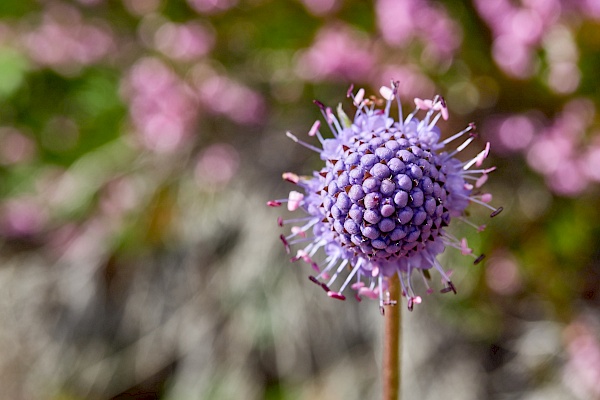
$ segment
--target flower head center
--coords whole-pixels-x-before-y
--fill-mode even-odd
[[[340,245],[355,255],[363,255],[374,261],[393,261],[402,257],[409,257],[422,249],[441,234],[441,229],[448,224],[451,215],[443,205],[449,195],[446,183],[446,167],[442,158],[429,148],[427,144],[408,138],[396,127],[391,127],[369,138],[362,134],[351,137],[344,148],[339,160],[329,160],[320,173],[320,187],[319,194],[322,198],[321,210],[324,224],[329,226]]]

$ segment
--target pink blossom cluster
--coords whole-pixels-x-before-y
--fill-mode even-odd
[[[237,149],[233,146],[227,143],[219,142],[210,145],[203,149],[198,156],[194,173],[195,179],[200,188],[221,188],[227,185],[235,176],[238,172],[240,165],[240,155]]]
[[[376,56],[372,50],[373,44],[365,34],[346,25],[338,24],[334,25],[325,25],[317,34],[311,47],[299,53],[296,70],[299,76],[305,80],[316,81],[331,79],[342,79],[346,81],[363,81],[369,76],[376,64]]]
[[[179,24],[168,22],[161,25],[154,34],[154,47],[169,58],[180,61],[188,61],[200,58],[205,55],[212,49],[215,40],[214,33],[209,29],[197,22],[191,22]]]
[[[578,55],[570,30],[567,26],[580,19],[582,15],[594,18],[600,18],[600,6],[597,1],[589,0],[522,0],[517,3],[510,0],[474,0],[476,10],[489,27],[493,36],[492,54],[496,63],[507,75],[521,79],[529,78],[538,72],[539,63],[538,52],[543,49],[545,61],[547,65],[546,79],[550,87],[558,93],[569,93],[575,90],[579,82]]]
[[[424,0],[407,0],[403,1],[391,0],[377,0],[375,7],[378,28],[383,39],[388,45],[402,48],[408,46],[411,41],[418,40],[424,45],[424,55],[429,60],[447,61],[452,59],[462,40],[462,33],[459,25],[452,19],[441,5]]]
[[[237,5],[238,0],[186,0],[190,7],[200,14],[213,14],[220,13],[224,12]]]
[[[204,110],[217,115],[224,115],[235,122],[242,124],[247,123],[254,124],[258,123],[264,118],[265,112],[265,106],[264,101],[261,95],[242,84],[226,76],[212,72],[205,76],[194,80],[193,85]]]
[[[586,99],[575,99],[567,103],[561,112],[550,121],[546,122],[534,113],[527,113],[498,118],[490,122],[487,129],[494,136],[494,140],[500,150],[509,153],[519,152],[523,153],[529,166],[544,177],[549,188],[555,193],[566,196],[575,196],[586,190],[591,183],[600,183],[600,132],[594,130],[595,108],[592,102]]]
[[[336,11],[340,6],[341,0],[301,0],[306,9],[311,13],[317,16],[321,16]]]
[[[46,226],[50,217],[46,206],[39,197],[28,195],[21,195],[23,196],[14,197],[6,200],[0,204],[0,234],[4,236],[13,237],[26,237],[37,234]]]
[[[20,35],[20,41],[29,57],[40,66],[52,68],[61,73],[69,75],[79,72],[82,67],[97,63],[107,57],[115,48],[115,41],[114,36],[109,27],[99,22],[85,20],[77,9],[69,5],[56,3],[46,8],[40,16],[40,21],[32,26],[24,27]]]
[[[170,152],[178,149],[185,144],[192,134],[198,115],[197,99],[190,87],[172,70],[161,61],[155,58],[142,58],[131,69],[124,83],[123,91],[130,104],[130,115],[141,143],[145,148],[158,153]]]
[[[337,23],[331,25],[327,25],[318,32],[313,43],[310,47],[299,52],[296,58],[296,73],[304,80],[316,82],[326,80],[338,80],[342,81],[369,82],[375,87],[379,87],[389,84],[389,77],[400,76],[404,77],[402,86],[398,89],[398,94],[404,98],[412,98],[425,95],[434,96],[435,86],[418,65],[408,62],[400,63],[397,59],[386,61],[383,50],[378,42],[369,38],[365,33],[344,24]]]
[[[368,82],[374,87],[380,87],[387,84],[390,76],[403,76],[404,80],[399,93],[402,97],[411,98],[425,95],[434,96],[435,86],[425,73],[420,63],[441,67],[451,62],[462,41],[462,32],[460,26],[450,16],[442,5],[425,0],[396,1],[392,0],[380,0],[375,3],[376,24],[380,35],[374,36],[341,22],[326,24],[318,31],[312,44],[307,48],[299,51],[295,59],[295,70],[297,75],[304,80],[314,82],[329,80],[348,82]],[[316,3],[305,0],[305,5],[313,14],[327,13],[336,9],[337,3],[333,1],[318,4],[323,8],[317,8]],[[418,43],[423,47],[420,60],[414,60],[406,50],[414,43]]]

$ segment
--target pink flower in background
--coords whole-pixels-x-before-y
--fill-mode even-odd
[[[522,287],[522,281],[519,272],[519,266],[513,255],[509,252],[505,250],[499,250],[490,257],[485,270],[486,276],[486,283],[490,289],[500,295],[510,296],[516,294]]]
[[[73,7],[62,4],[54,4],[42,13],[40,24],[22,34],[21,41],[30,58],[41,66],[47,66],[67,75],[78,73],[81,67],[96,63],[109,55],[115,49],[115,42],[112,33],[108,27],[98,22],[89,22],[84,20],[78,10]]]
[[[190,7],[200,14],[212,14],[224,12],[237,5],[238,0],[186,0]]]
[[[537,132],[542,129],[542,124],[541,117],[533,113],[518,114],[505,116],[494,116],[487,121],[484,127],[485,131],[491,134],[495,147],[500,154],[507,154],[524,151],[530,144]]]
[[[564,334],[566,342],[567,358],[567,362],[564,369],[563,378],[566,384],[582,399],[595,399],[600,398],[600,354],[600,337],[598,337],[598,327],[591,324],[583,318],[578,318],[580,319],[573,322],[565,329]]]
[[[17,164],[30,161],[34,156],[36,152],[36,145],[33,140],[23,134],[17,129],[10,127],[2,127],[0,130],[0,164],[8,165]]]
[[[522,79],[529,78],[539,72],[539,63],[543,60],[538,57],[539,50],[544,49],[544,62],[548,64],[545,79],[551,89],[558,93],[571,93],[579,86],[580,72],[577,64],[579,57],[574,40],[570,31],[566,26],[573,20],[568,17],[570,11],[575,11],[593,14],[594,10],[585,0],[579,2],[555,0],[527,0],[516,3],[509,0],[475,0],[475,7],[482,19],[488,24],[493,36],[492,55],[497,65],[508,75]]]
[[[39,200],[33,197],[13,197],[0,205],[0,230],[3,235],[10,237],[25,237],[39,234],[45,227],[49,218],[47,211],[42,205]]]
[[[567,103],[561,112],[550,121],[545,121],[541,115],[533,112],[494,118],[486,124],[486,129],[501,152],[508,153],[524,153],[528,165],[545,178],[547,186],[556,194],[567,196],[575,196],[586,190],[592,182],[600,182],[600,141],[587,139],[596,114],[594,104],[588,99],[575,99]]]
[[[184,61],[196,59],[207,54],[213,48],[215,39],[213,32],[200,24],[192,22],[184,24],[178,24],[169,22],[162,25],[156,32],[154,38],[154,44],[156,49],[172,59]]]
[[[446,10],[442,6],[423,0],[407,0],[403,1],[391,0],[377,0],[376,6],[377,25],[385,42],[391,46],[400,47],[407,47],[414,38],[421,41],[425,47],[425,54],[430,55],[439,60],[450,60],[460,45],[462,40],[462,33],[458,24],[448,16]]]
[[[130,115],[141,143],[148,149],[159,153],[170,152],[178,149],[191,137],[197,117],[198,108],[196,99],[189,87],[169,68],[156,58],[146,58],[138,61],[132,68],[124,83],[124,93],[130,104]]]
[[[580,11],[585,15],[590,16],[596,19],[600,19],[600,2],[593,0],[575,0],[575,2]]]
[[[589,183],[588,175],[582,156],[587,153],[588,149],[584,141],[586,131],[589,127],[595,114],[594,106],[589,100],[579,99],[567,103],[562,112],[539,134],[526,151],[526,158],[529,165],[536,171],[544,175],[548,185],[555,193],[570,196],[577,195],[586,189]]]
[[[138,207],[143,191],[142,187],[143,183],[138,181],[131,177],[119,177],[107,182],[100,195],[99,206],[103,214],[109,217],[119,218]]]
[[[302,2],[309,12],[316,16],[321,16],[330,13],[339,9],[341,1],[339,0],[301,0]]]
[[[195,178],[200,187],[205,188],[208,186],[213,186],[221,187],[227,185],[233,178],[239,170],[240,160],[239,152],[232,145],[225,143],[215,143],[207,147],[199,154],[195,170]]]
[[[586,153],[582,159],[582,163],[585,172],[588,178],[596,183],[600,183],[600,131],[598,131],[593,134],[594,140],[590,145]]]
[[[372,50],[372,45],[366,35],[345,25],[338,24],[331,26],[326,26],[317,33],[315,40],[311,47],[299,53],[296,65],[296,71],[301,78],[311,81],[316,81],[326,79],[331,79],[349,81],[365,81],[372,72],[376,58]]]
[[[218,115],[224,115],[237,123],[243,124],[246,123],[256,124],[262,121],[265,115],[265,107],[263,98],[260,94],[248,88],[242,84],[222,75],[214,74],[199,80],[195,84],[199,100],[203,104],[205,111],[211,112]]]
[[[399,97],[403,99],[408,99],[418,97],[432,98],[435,94],[436,89],[435,85],[430,78],[423,74],[419,66],[411,64],[400,65],[398,64],[382,65],[379,70],[380,72],[372,78],[371,83],[373,87],[380,87],[389,83],[384,80],[381,76],[402,77],[399,87],[397,88]]]
[[[493,56],[496,62],[507,74],[520,78],[528,78],[533,72],[533,63],[534,59],[533,48],[539,44],[545,29],[556,21],[560,12],[560,6],[557,0],[530,1],[528,5],[519,7],[509,0],[475,0],[475,6],[480,15],[487,23],[493,35]]]

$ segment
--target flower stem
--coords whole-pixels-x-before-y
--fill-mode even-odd
[[[389,286],[388,288],[391,300],[395,300],[399,303],[395,305],[389,305],[385,306],[385,313],[384,317],[385,321],[384,353],[383,356],[383,400],[397,400],[400,398],[401,366],[401,300],[398,275],[395,275],[389,279]]]

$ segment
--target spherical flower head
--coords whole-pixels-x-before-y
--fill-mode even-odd
[[[436,258],[448,246],[455,247],[479,262],[482,258],[473,256],[464,238],[459,240],[445,231],[453,218],[465,220],[464,212],[469,203],[475,202],[492,209],[492,217],[501,211],[488,205],[492,195],[473,195],[473,189],[482,185],[493,168],[471,170],[472,166],[479,167],[489,152],[489,145],[472,160],[463,162],[454,157],[474,140],[475,125],[471,124],[464,130],[442,141],[440,131],[436,124],[439,118],[448,119],[448,110],[442,97],[429,100],[415,99],[416,109],[404,119],[397,93],[397,83],[393,82],[391,88],[383,87],[380,91],[383,99],[365,98],[363,88],[354,94],[349,90],[348,94],[357,109],[353,122],[338,106],[337,118],[331,109],[316,101],[334,137],[325,139],[319,132],[320,122],[316,122],[308,133],[319,140],[321,148],[302,141],[288,131],[288,136],[296,142],[319,153],[325,165],[311,176],[302,178],[290,173],[284,174],[284,178],[304,189],[304,193],[293,190],[288,199],[269,201],[271,206],[287,202],[289,210],[302,209],[307,217],[287,220],[279,219],[279,225],[292,224],[290,236],[280,236],[288,251],[296,244],[304,244],[292,261],[303,260],[312,266],[317,274],[310,279],[321,286],[331,298],[345,299],[344,291],[350,283],[358,301],[362,297],[379,298],[380,306],[398,300],[386,298],[387,280],[396,274],[400,277],[403,295],[407,297],[409,310],[422,301],[412,288],[411,275],[416,271],[429,278],[428,270],[434,268],[440,273],[445,284],[442,292],[457,291]],[[448,144],[465,135],[467,139],[453,151],[445,150]],[[396,99],[400,115],[397,121],[390,116],[390,108]],[[330,288],[349,267],[349,272],[336,292]],[[316,261],[321,249],[324,254],[321,261]],[[425,114],[421,120],[416,117],[421,110]]]

